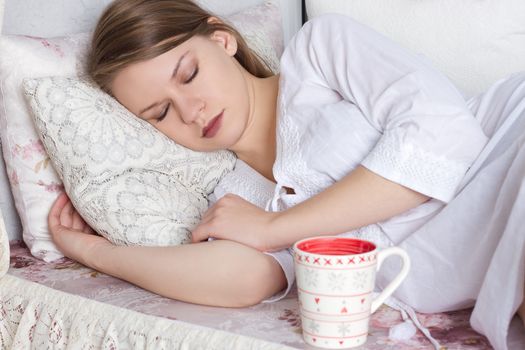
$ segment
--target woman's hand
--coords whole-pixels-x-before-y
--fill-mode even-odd
[[[278,213],[271,212],[267,212],[236,195],[228,194],[223,197],[205,213],[200,224],[192,232],[192,241],[195,242],[206,240],[210,237],[220,239],[235,241],[262,251],[267,251],[274,250],[272,237],[274,236],[274,220]]]
[[[66,194],[62,193],[56,200],[52,207],[48,216],[48,224],[52,239],[58,248],[64,255],[85,265],[89,266],[88,260],[91,255],[93,250],[103,245],[112,245],[109,241],[102,237],[96,234],[92,228],[88,226],[75,209]]]

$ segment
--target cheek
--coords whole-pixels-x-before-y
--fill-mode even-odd
[[[182,123],[179,124],[175,123],[169,123],[163,122],[158,125],[154,125],[157,129],[177,144],[185,147],[192,150],[199,151],[201,147],[199,143],[199,139],[195,134],[195,130]]]
[[[173,124],[166,121],[158,123],[154,121],[150,124],[166,136],[177,143],[181,143],[181,136],[180,134],[176,132],[176,129]]]
[[[239,99],[238,92],[245,89],[245,84],[243,76],[239,68],[232,58],[226,57],[218,62],[214,66],[209,68],[209,76],[203,83],[208,86],[208,88],[212,87],[213,92],[220,94],[224,97],[232,96]]]
[[[170,135],[169,128],[165,127],[167,126],[161,125],[164,123],[158,123],[155,121],[154,121],[150,124],[166,136],[172,139],[173,139],[173,135]]]

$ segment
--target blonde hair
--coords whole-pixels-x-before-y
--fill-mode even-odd
[[[115,0],[106,9],[99,20],[92,39],[87,65],[88,74],[105,92],[110,92],[110,85],[117,73],[124,68],[132,64],[153,58],[170,50],[187,40],[196,35],[207,36],[218,30],[225,31],[231,33],[237,41],[237,52],[234,57],[251,74],[258,77],[268,77],[273,74],[271,70],[261,57],[251,50],[238,31],[230,25],[221,21],[207,21],[211,17],[217,17],[199,6],[190,0]]]

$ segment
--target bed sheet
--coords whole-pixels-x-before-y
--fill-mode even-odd
[[[171,320],[176,320],[265,341],[260,343],[262,349],[267,342],[302,349],[315,349],[306,345],[301,339],[301,324],[295,291],[282,300],[274,303],[262,304],[247,308],[234,309],[202,306],[182,302],[159,296],[126,282],[93,270],[66,258],[50,263],[46,263],[31,256],[26,246],[20,241],[10,241],[10,265],[8,275],[31,281],[56,290],[145,314]],[[469,325],[470,309],[453,312],[437,314],[417,314],[423,325],[429,328],[434,337],[447,349],[491,349],[487,339],[473,330]],[[424,335],[419,332],[408,340],[393,340],[388,337],[389,328],[402,322],[399,312],[383,305],[373,316],[370,322],[369,340],[361,349],[365,350],[386,349],[404,350],[409,349],[428,349],[433,348]],[[0,309],[5,306],[5,300],[0,300]]]

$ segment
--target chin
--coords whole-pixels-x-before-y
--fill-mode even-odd
[[[222,144],[220,145],[211,145],[199,148],[200,149],[193,148],[192,150],[200,152],[215,152],[220,151],[227,150],[230,148],[227,146],[223,146]]]

